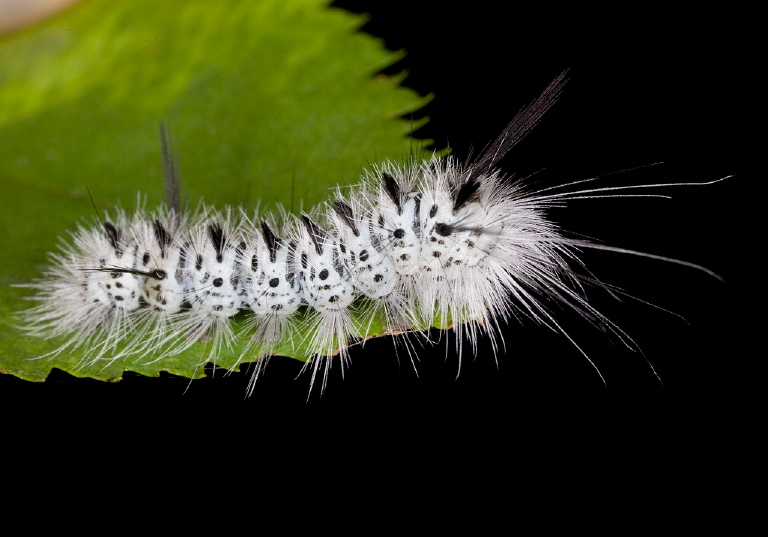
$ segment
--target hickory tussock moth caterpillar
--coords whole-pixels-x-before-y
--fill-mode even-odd
[[[307,347],[313,383],[320,372],[323,388],[333,360],[347,361],[349,345],[365,336],[372,317],[382,315],[390,332],[420,331],[430,326],[453,327],[460,355],[465,340],[473,352],[480,337],[489,337],[496,348],[500,323],[513,317],[530,319],[563,335],[589,360],[588,356],[557,320],[557,308],[570,308],[632,348],[632,338],[588,302],[583,288],[593,286],[614,294],[622,292],[594,278],[579,260],[579,250],[593,248],[658,259],[712,272],[691,263],[567,237],[545,216],[545,210],[575,198],[623,196],[618,191],[669,185],[595,188],[584,187],[586,180],[534,191],[498,171],[498,161],[525,137],[557,99],[565,81],[564,73],[555,79],[542,94],[514,118],[499,137],[475,157],[462,164],[450,157],[405,164],[388,163],[372,167],[356,186],[325,205],[299,216],[251,214],[229,208],[219,211],[203,206],[193,213],[179,209],[176,170],[166,156],[166,176],[171,187],[168,207],[149,212],[140,207],[132,216],[121,210],[90,227],[80,226],[52,259],[43,279],[28,285],[36,290],[36,305],[24,314],[27,332],[42,337],[64,337],[64,342],[51,356],[75,349],[84,350],[86,364],[125,358],[156,363],[208,339],[205,361],[234,346],[236,316],[244,313],[243,330],[247,343],[239,361],[259,360],[249,391],[278,343]]]

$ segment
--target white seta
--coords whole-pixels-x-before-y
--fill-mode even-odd
[[[249,341],[240,360],[257,362],[248,393],[278,344],[302,344],[311,352],[312,385],[320,372],[324,388],[333,360],[347,361],[348,349],[376,316],[384,315],[390,333],[424,330],[430,326],[453,327],[459,351],[467,341],[474,352],[479,337],[489,337],[497,349],[501,323],[511,318],[530,319],[560,333],[578,346],[559,324],[556,313],[565,305],[634,349],[632,339],[586,301],[583,286],[598,286],[610,293],[617,291],[591,276],[577,257],[582,248],[595,248],[655,258],[704,269],[694,264],[566,237],[544,212],[570,199],[625,196],[616,190],[672,185],[646,185],[566,190],[589,180],[537,191],[499,171],[497,162],[532,129],[557,98],[566,80],[562,74],[512,120],[498,139],[464,164],[450,157],[406,164],[386,163],[366,171],[360,184],[310,213],[295,217],[283,212],[278,217],[202,207],[191,213],[178,208],[178,177],[165,133],[161,128],[169,205],[150,213],[140,207],[132,216],[120,211],[89,227],[80,226],[52,257],[43,278],[27,285],[36,290],[36,305],[24,313],[25,329],[39,337],[63,337],[64,343],[47,357],[67,351],[84,350],[85,360],[94,363],[129,355],[146,362],[158,362],[207,339],[207,360],[234,345],[234,315],[247,311],[240,335]]]

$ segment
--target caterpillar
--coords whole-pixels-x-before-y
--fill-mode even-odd
[[[399,334],[406,353],[414,352],[409,340],[432,326],[453,329],[459,354],[474,351],[480,338],[489,338],[495,351],[502,344],[499,325],[510,319],[529,319],[565,336],[589,361],[588,356],[557,320],[557,309],[569,308],[631,348],[635,346],[630,336],[588,302],[584,288],[596,287],[615,296],[622,292],[595,278],[578,258],[582,249],[602,249],[678,263],[715,275],[702,266],[666,257],[607,246],[587,239],[569,237],[546,217],[546,210],[577,198],[635,196],[617,191],[672,185],[584,188],[589,179],[537,190],[501,172],[497,163],[535,126],[560,95],[567,76],[563,73],[516,115],[497,139],[463,163],[449,157],[372,166],[348,192],[338,188],[333,200],[295,217],[285,210],[272,214],[201,206],[192,212],[181,208],[178,192],[179,179],[166,131],[161,127],[168,205],[147,211],[140,200],[134,214],[120,210],[90,225],[81,225],[51,258],[43,278],[26,285],[36,291],[35,305],[23,313],[24,329],[35,337],[63,337],[64,343],[47,357],[77,349],[84,350],[86,364],[127,357],[148,363],[159,362],[206,340],[204,362],[231,347],[238,338],[247,340],[238,362],[257,361],[247,391],[251,393],[269,358],[283,345],[306,348],[311,390],[317,378],[324,390],[334,360],[346,366],[350,346],[363,340],[376,319],[383,319],[386,333]]]

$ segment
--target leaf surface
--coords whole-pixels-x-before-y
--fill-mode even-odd
[[[186,0],[114,2],[106,0],[86,0],[49,21],[0,39],[0,197],[2,225],[0,248],[5,261],[0,268],[0,371],[29,380],[44,380],[53,366],[79,376],[108,380],[119,379],[125,369],[152,376],[164,371],[193,378],[202,376],[201,358],[207,355],[204,341],[179,355],[148,365],[131,358],[82,366],[82,353],[63,353],[54,359],[33,359],[56,349],[62,342],[30,337],[19,330],[18,312],[30,306],[31,290],[13,286],[38,277],[59,239],[95,212],[89,193],[99,213],[119,206],[133,211],[139,192],[153,208],[164,201],[158,125],[161,120],[169,126],[180,163],[183,199],[193,208],[201,201],[214,206],[258,207],[269,212],[279,203],[297,212],[328,199],[334,186],[356,183],[364,166],[387,159],[401,159],[429,143],[407,137],[418,125],[399,117],[423,106],[428,99],[400,86],[403,76],[389,77],[377,73],[402,55],[386,50],[379,40],[357,31],[365,17],[329,7],[323,0],[264,0],[256,2]],[[216,365],[237,369],[238,348],[215,357]],[[285,347],[280,354],[306,360],[306,349]],[[368,334],[380,333],[384,327],[374,322]]]

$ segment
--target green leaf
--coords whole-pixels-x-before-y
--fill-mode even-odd
[[[82,366],[82,353],[63,353],[54,359],[33,359],[58,348],[60,341],[29,337],[19,330],[17,313],[30,306],[31,290],[12,286],[38,277],[57,241],[83,219],[95,215],[89,191],[99,212],[119,206],[132,210],[139,192],[147,197],[149,208],[162,203],[163,190],[158,125],[161,120],[169,126],[180,162],[183,196],[193,208],[201,200],[213,205],[257,206],[269,211],[278,202],[297,211],[327,199],[333,186],[356,183],[364,166],[389,158],[400,159],[430,143],[412,141],[407,134],[420,125],[398,118],[423,106],[429,100],[399,86],[403,76],[389,77],[376,73],[402,56],[385,49],[379,40],[356,31],[366,19],[331,7],[323,0],[263,0],[256,2],[189,0],[113,2],[106,0],[88,0],[43,24],[0,39],[0,197],[2,225],[0,248],[5,261],[0,268],[0,371],[29,380],[44,380],[53,366],[79,376],[108,380],[120,378],[124,369],[155,376],[162,370],[193,378],[202,376],[201,358],[207,355],[204,341],[183,354],[146,366],[129,359]],[[214,358],[217,365],[237,369],[238,348]],[[281,353],[306,360],[306,349],[283,348]],[[383,326],[374,324],[368,331],[371,335],[383,331]]]

